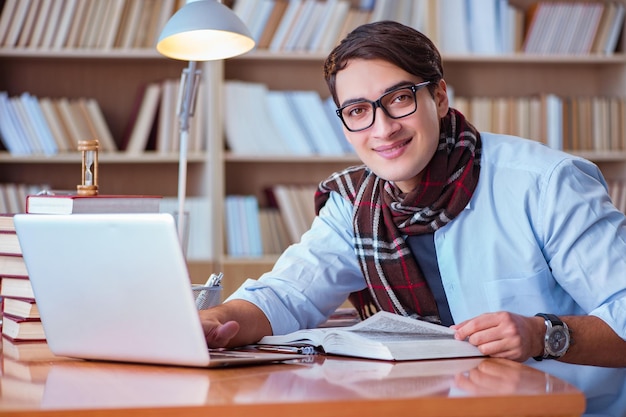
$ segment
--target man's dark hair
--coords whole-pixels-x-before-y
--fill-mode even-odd
[[[349,33],[329,55],[324,64],[324,76],[331,94],[336,104],[340,105],[336,94],[336,74],[345,67],[350,59],[380,59],[393,64],[409,73],[421,78],[425,81],[431,81],[429,88],[432,94],[438,83],[443,77],[442,59],[438,50],[431,40],[419,31],[397,22],[389,21],[379,21],[359,26]]]

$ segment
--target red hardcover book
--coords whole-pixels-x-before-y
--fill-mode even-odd
[[[13,341],[26,341],[45,340],[45,335],[42,324],[40,319],[36,318],[22,318],[3,313],[2,326],[2,335]]]
[[[158,213],[160,209],[161,196],[149,195],[111,195],[81,196],[73,194],[61,194],[57,195],[28,195],[26,202],[26,212],[33,214],[63,214],[86,213]]]
[[[17,276],[7,276],[2,274],[0,285],[0,296],[5,297],[17,298],[34,299],[34,295],[31,283],[27,275]]]
[[[16,277],[20,279],[28,278],[28,275],[25,263],[23,257],[20,255],[10,255],[0,254],[0,276],[5,277],[5,276]]]
[[[34,299],[30,298],[21,298],[5,297],[3,300],[3,313],[8,314],[12,316],[17,317],[28,319],[39,319],[40,316],[37,305]]]
[[[17,235],[15,231],[8,231],[0,230],[0,255],[21,255],[22,253],[21,249]]]

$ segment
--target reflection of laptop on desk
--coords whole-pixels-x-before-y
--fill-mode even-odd
[[[208,351],[194,301],[185,260],[180,247],[173,217],[168,214],[93,214],[47,215],[25,214],[14,216],[15,225],[50,349],[57,355],[87,359],[212,367],[236,364],[256,363],[297,358],[298,355],[267,353]]]

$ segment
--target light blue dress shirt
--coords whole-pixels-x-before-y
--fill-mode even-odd
[[[509,136],[481,133],[483,143],[480,178],[470,203],[456,219],[435,233],[435,244],[442,281],[453,318],[457,323],[486,312],[507,311],[528,316],[541,312],[562,315],[595,314],[626,340],[626,217],[613,206],[607,193],[605,181],[595,165],[583,159],[550,149],[536,142]],[[314,327],[325,320],[353,292],[365,288],[365,282],[353,251],[352,205],[333,192],[327,203],[300,242],[289,247],[280,257],[272,270],[256,280],[248,279],[229,299],[245,299],[257,305],[268,317],[276,335],[304,328]]]

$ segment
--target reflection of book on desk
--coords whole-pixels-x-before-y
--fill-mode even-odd
[[[68,359],[59,356],[55,356],[50,350],[47,342],[43,341],[14,342],[7,338],[2,337],[2,351],[3,357],[13,359],[17,361],[51,361],[57,359]]]
[[[328,354],[333,354],[373,359],[392,360],[413,360],[462,357],[483,356],[477,348],[468,342],[454,339],[454,331],[446,327],[386,312],[380,312],[364,321],[350,327],[338,328],[322,328],[302,330],[285,335],[263,337],[259,343],[280,345],[291,344],[307,344],[320,347]]]
[[[300,377],[322,379],[331,383],[335,383],[366,398],[387,398],[391,396],[400,397],[422,395],[430,395],[440,392],[447,392],[453,384],[455,375],[472,370],[478,366],[486,358],[464,358],[458,359],[391,362],[383,361],[349,361],[333,359],[329,359],[320,364],[315,365],[305,370],[297,371]]]

